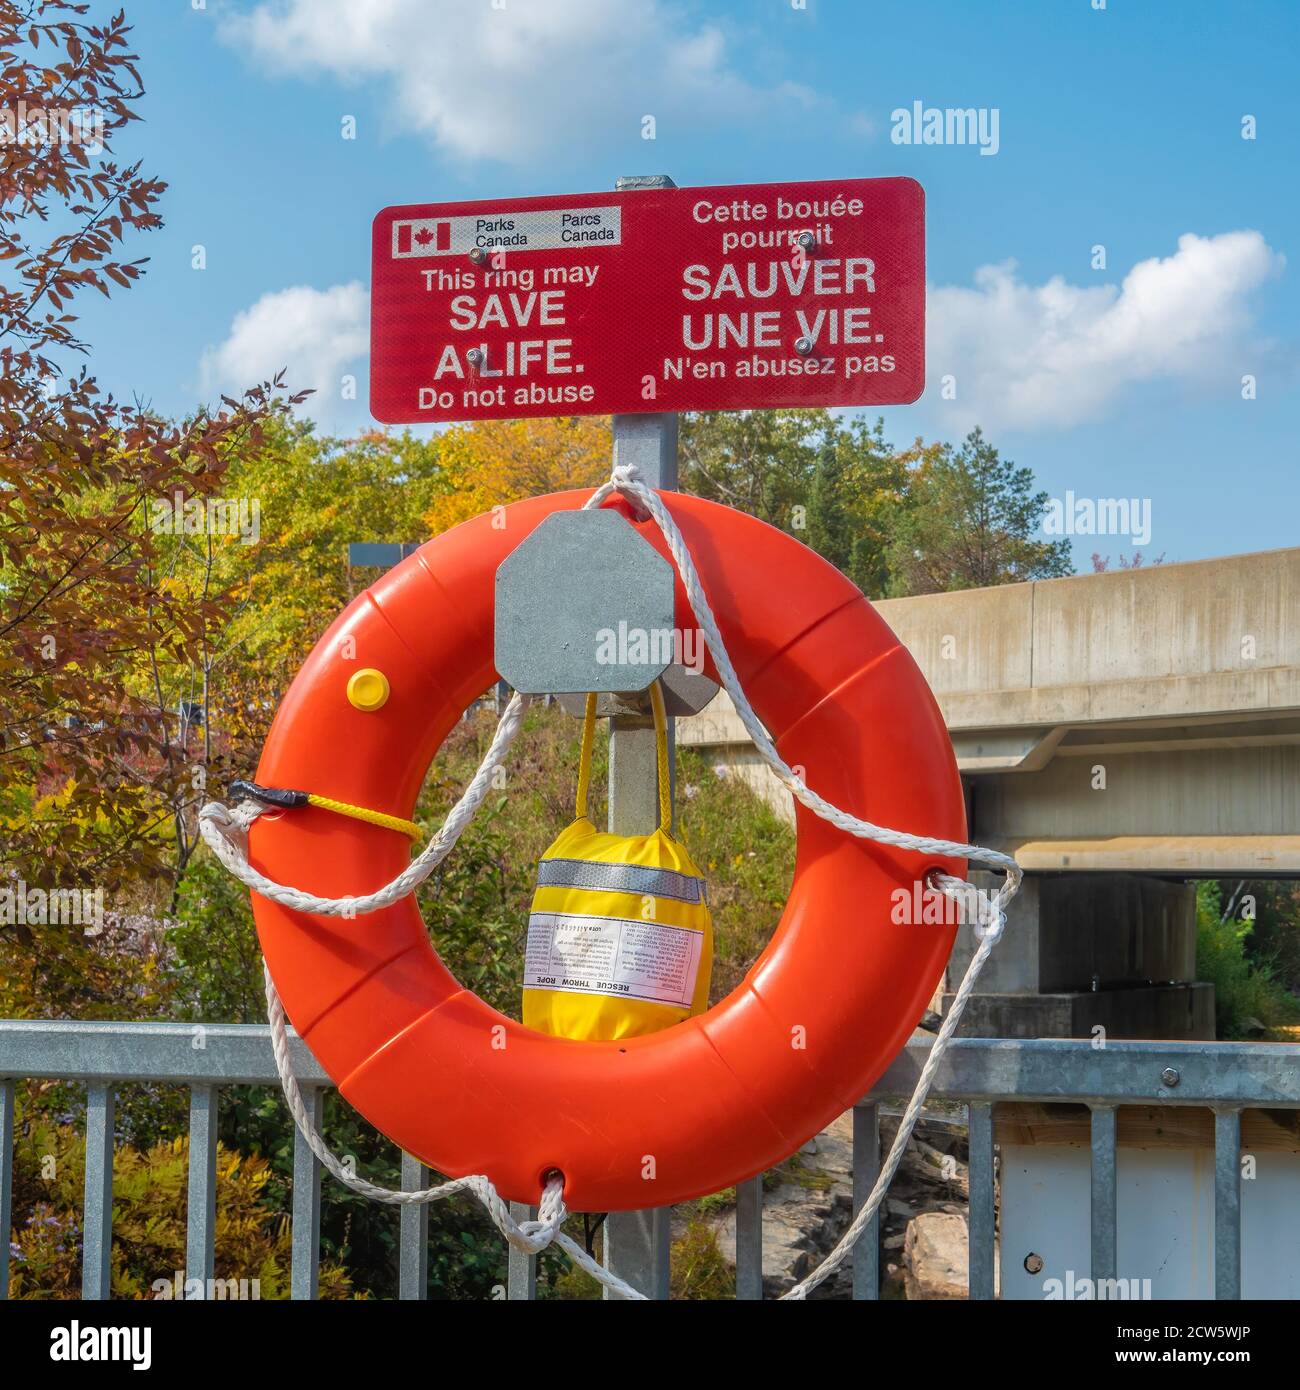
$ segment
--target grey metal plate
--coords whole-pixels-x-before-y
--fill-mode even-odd
[[[700,712],[713,700],[720,688],[714,681],[690,668],[675,663],[666,669],[660,678],[666,713],[669,717],[684,717]],[[597,712],[600,718],[634,714],[649,714],[651,710],[648,691],[638,692],[601,693],[597,702]],[[559,694],[556,699],[566,713],[578,717],[585,716],[586,694]]]
[[[355,567],[391,568],[420,548],[421,542],[393,543],[377,543],[356,542],[348,544],[348,565]]]
[[[671,565],[613,510],[560,512],[547,517],[499,566],[496,577],[495,660],[498,672],[513,688],[529,695],[643,690],[665,670],[673,658],[674,577]]]

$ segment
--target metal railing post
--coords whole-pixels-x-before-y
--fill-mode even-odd
[[[83,1301],[106,1300],[111,1296],[112,1205],[115,1099],[112,1085],[104,1082],[93,1082],[88,1087],[87,1102],[84,1195],[82,1294]]]
[[[428,1299],[428,1245],[429,1203],[402,1205],[399,1218],[399,1300],[424,1301]],[[403,1191],[419,1191],[429,1186],[432,1172],[417,1158],[403,1151],[401,1162],[401,1185]]]
[[[736,1299],[743,1301],[761,1301],[763,1297],[762,1224],[763,1218],[763,1174],[737,1184],[735,1224],[736,1242]]]
[[[968,1292],[971,1301],[990,1301],[996,1297],[995,1266],[995,1174],[993,1108],[990,1102],[971,1102],[968,1107],[969,1144],[968,1173],[969,1226],[968,1231]]]
[[[11,1216],[12,1182],[14,1160],[13,1129],[15,1098],[15,1086],[12,1080],[0,1078],[0,1302],[8,1299]]]
[[[1090,1271],[1095,1287],[1099,1288],[1102,1281],[1114,1281],[1117,1276],[1117,1109],[1113,1106],[1097,1105],[1091,1108],[1090,1131],[1091,1141],[1090,1164],[1090,1234],[1091,1250]]]
[[[186,1281],[201,1280],[203,1298],[207,1297],[215,1266],[216,1168],[218,1133],[218,1089],[212,1085],[196,1085],[191,1088],[189,1120],[189,1147],[187,1225]]]
[[[294,1127],[291,1241],[291,1298],[300,1301],[314,1300],[318,1292],[321,1203],[321,1165],[300,1130]],[[301,1086],[304,1107],[312,1123],[319,1131],[323,1117],[323,1090],[319,1087]]]
[[[532,1301],[536,1299],[538,1258],[510,1245],[508,1249],[507,1280],[506,1298],[510,1301]],[[519,1223],[537,1219],[538,1208],[525,1204],[512,1202],[510,1206],[511,1215]]]
[[[1215,1161],[1214,1212],[1214,1269],[1215,1299],[1220,1300],[1239,1300],[1241,1296],[1241,1216],[1240,1109],[1217,1109],[1214,1113]]]
[[[852,1209],[854,1218],[866,1203],[880,1175],[880,1146],[879,1107],[875,1104],[860,1104],[853,1110]],[[852,1258],[852,1296],[854,1300],[878,1300],[880,1285],[880,1215],[878,1209],[854,1248]]]

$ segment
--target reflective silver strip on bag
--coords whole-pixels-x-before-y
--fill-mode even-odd
[[[537,882],[539,887],[557,887],[616,892],[673,899],[692,904],[705,901],[705,886],[702,879],[672,870],[644,866],[569,859],[549,858],[539,861]]]

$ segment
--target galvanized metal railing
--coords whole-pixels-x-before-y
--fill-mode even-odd
[[[1083,1103],[1090,1110],[1090,1240],[1092,1280],[1117,1279],[1117,1107],[1144,1105],[1209,1109],[1214,1113],[1214,1286],[1217,1299],[1237,1299],[1241,1291],[1241,1114],[1244,1109],[1300,1109],[1300,1047],[1290,1044],[1183,1042],[1109,1042],[1102,1048],[1087,1040],[1008,1040],[958,1039],[940,1066],[932,1096],[966,1100],[969,1120],[969,1280],[972,1299],[994,1297],[994,1106],[1001,1102]],[[877,1152],[874,1096],[911,1093],[930,1043],[913,1041],[890,1069],[872,1096],[854,1111],[870,1151]],[[867,1236],[858,1247],[859,1266],[855,1267],[855,1297],[874,1297],[876,1244]],[[868,1168],[855,1134],[855,1205],[869,1188],[866,1171],[859,1183],[858,1167]]]
[[[1091,1278],[1117,1277],[1117,1106],[1152,1105],[1210,1108],[1215,1114],[1214,1277],[1216,1298],[1237,1299],[1241,1288],[1241,1111],[1248,1108],[1300,1108],[1300,1045],[1116,1041],[1098,1049],[1090,1041],[961,1039],[953,1043],[938,1073],[931,1097],[966,1102],[969,1125],[969,1290],[973,1300],[995,1297],[994,1106],[1013,1101],[1084,1103],[1091,1112]],[[279,1084],[266,1026],[0,1021],[0,1299],[7,1295],[13,1164],[14,1082],[27,1077],[82,1082],[87,1089],[83,1297],[97,1300],[109,1297],[115,1090],[132,1084],[169,1083],[191,1088],[186,1277],[208,1286],[214,1271],[218,1092],[225,1087]],[[869,1195],[880,1165],[880,1104],[885,1098],[910,1095],[931,1042],[918,1034],[853,1114],[853,1209]],[[295,1130],[293,1158],[291,1296],[311,1300],[317,1290],[321,1200],[321,1165]],[[736,1294],[741,1300],[762,1298],[762,1177],[740,1184],[736,1192]],[[400,1211],[398,1298],[427,1298],[427,1207]],[[853,1297],[876,1299],[880,1285],[878,1217],[853,1253]],[[296,1037],[292,1057],[306,1100],[317,1117],[329,1079]],[[535,1260],[511,1251],[507,1297],[526,1300],[536,1295]],[[411,1191],[429,1184],[428,1170],[417,1160],[403,1156],[402,1185]]]

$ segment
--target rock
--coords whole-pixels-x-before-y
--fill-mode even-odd
[[[775,1171],[785,1179],[764,1192],[762,1242],[765,1296],[772,1297],[784,1293],[820,1263],[846,1228],[851,1215],[852,1173],[852,1115],[846,1113],[802,1147],[796,1158]],[[852,1271],[846,1264],[813,1297],[848,1298],[851,1290]],[[733,1263],[735,1251],[735,1209],[722,1216],[717,1229],[719,1248]]]
[[[968,1297],[967,1260],[968,1239],[967,1224],[965,1217],[942,1212],[927,1212],[914,1217],[907,1229],[903,1253],[906,1294],[909,1300],[956,1300]]]
[[[894,1259],[884,1262],[883,1296],[902,1297],[906,1280],[908,1298],[966,1298],[965,1212],[967,1196],[966,1136],[962,1125],[941,1115],[923,1116],[881,1210],[881,1244]],[[844,1114],[768,1177],[780,1179],[764,1191],[762,1240],[765,1297],[778,1296],[808,1274],[836,1244],[850,1222],[852,1206],[852,1114]],[[923,1269],[914,1294],[910,1250],[930,1222],[957,1222],[961,1229],[956,1292],[924,1292],[934,1281],[926,1269],[935,1269],[928,1237],[918,1250]],[[714,1225],[723,1256],[735,1262],[735,1212],[732,1208],[707,1218]],[[846,1299],[851,1296],[851,1261],[847,1263],[812,1296],[816,1298]],[[897,1116],[882,1116],[882,1149],[887,1150],[897,1126]],[[933,1287],[945,1287],[942,1278]]]
[[[764,1193],[762,1248],[765,1297],[773,1297],[785,1292],[821,1262],[847,1224],[851,1203],[849,1194],[819,1191],[794,1183],[785,1183]],[[733,1209],[724,1216],[718,1228],[718,1246],[728,1260],[735,1261],[735,1213]],[[851,1269],[843,1268],[814,1295],[820,1297],[847,1297],[851,1286]]]

